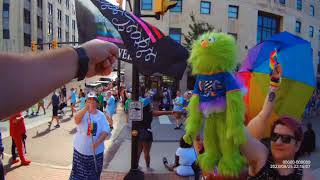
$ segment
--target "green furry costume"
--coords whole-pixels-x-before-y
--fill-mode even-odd
[[[239,145],[245,143],[246,140],[244,130],[244,106],[240,89],[230,72],[236,67],[236,45],[233,37],[223,33],[216,33],[212,32],[204,34],[193,43],[191,55],[188,61],[192,67],[192,74],[197,75],[197,80],[194,89],[194,93],[190,101],[188,108],[189,114],[186,123],[186,133],[183,139],[191,145],[201,128],[203,121],[205,121],[204,134],[204,153],[198,156],[199,164],[203,171],[207,172],[213,170],[215,166],[218,166],[218,173],[227,176],[238,176],[245,163],[244,157],[240,155]]]

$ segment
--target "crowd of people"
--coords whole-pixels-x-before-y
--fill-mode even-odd
[[[2,79],[3,83],[11,85],[0,94],[1,99],[0,118],[10,117],[10,134],[17,149],[22,165],[28,165],[32,162],[25,157],[25,138],[26,130],[24,122],[24,117],[21,112],[32,104],[38,103],[38,115],[40,106],[45,111],[43,97],[53,91],[52,97],[46,108],[52,105],[52,117],[48,127],[56,120],[56,128],[60,128],[59,115],[65,114],[64,109],[70,102],[71,115],[77,128],[73,145],[73,158],[71,174],[69,179],[100,179],[103,163],[104,141],[111,137],[111,131],[113,124],[113,116],[116,112],[117,103],[122,102],[125,112],[128,112],[128,104],[132,101],[130,93],[123,88],[118,96],[112,89],[92,91],[80,90],[78,92],[76,88],[70,88],[70,97],[67,97],[67,90],[64,86],[59,90],[54,90],[76,77],[80,80],[86,76],[91,77],[95,75],[109,75],[112,69],[112,65],[118,57],[118,49],[114,44],[96,40],[92,40],[80,46],[86,53],[90,65],[83,69],[82,65],[78,65],[79,61],[83,61],[77,50],[70,48],[63,48],[47,53],[40,54],[33,56],[21,56],[6,54],[0,54],[0,63],[10,60],[10,63],[2,63],[1,70],[14,69],[27,74],[23,79],[31,84],[24,87],[24,91],[19,91],[19,83],[14,71],[7,71],[7,76]],[[304,136],[313,136],[312,126],[308,124],[308,131],[303,133],[301,124],[295,119],[288,117],[281,117],[274,122],[270,131],[269,146],[261,142],[265,128],[274,106],[277,89],[270,88],[263,107],[258,115],[250,121],[245,130],[247,142],[240,146],[240,151],[247,161],[247,167],[243,169],[246,179],[306,179],[311,180],[315,179],[309,169],[297,168],[274,168],[285,160],[296,160],[298,153],[303,141]],[[152,172],[150,152],[153,140],[151,125],[154,116],[167,115],[173,115],[176,119],[175,129],[179,129],[183,126],[181,118],[188,113],[187,106],[192,93],[188,91],[183,94],[179,91],[176,92],[176,97],[172,98],[172,90],[164,88],[161,93],[161,98],[159,109],[155,109],[151,104],[155,93],[149,90],[141,95],[140,100],[143,104],[143,120],[139,123],[138,146],[138,158],[143,151],[147,169]],[[180,138],[180,146],[175,153],[175,160],[172,165],[165,157],[162,162],[170,170],[174,170],[179,176],[187,176],[194,175],[198,178],[201,170],[197,164],[197,155],[206,151],[201,144],[201,138],[199,137],[191,145],[185,142],[184,138]],[[20,59],[26,59],[35,63],[37,69],[46,71],[34,73],[34,67],[24,65]],[[21,97],[20,101],[10,105],[4,104],[18,95]],[[0,154],[3,154],[3,146],[0,140]],[[39,73],[44,74],[43,79],[36,78]],[[1,160],[0,173],[4,176]],[[217,176],[216,171],[206,176]],[[48,71],[48,63],[51,63],[52,70]],[[33,97],[26,96],[31,92],[35,93]],[[48,73],[56,70],[61,73]],[[306,154],[313,150],[307,149]]]

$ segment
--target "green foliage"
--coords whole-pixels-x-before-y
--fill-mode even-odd
[[[189,50],[191,50],[192,45],[193,41],[197,39],[198,37],[206,32],[210,32],[214,30],[214,27],[210,24],[206,22],[196,20],[194,15],[192,14],[190,14],[190,17],[192,22],[189,26],[190,30],[187,34],[188,35],[184,35],[184,38],[186,43],[182,44]]]

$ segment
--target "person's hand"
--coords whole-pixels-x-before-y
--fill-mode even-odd
[[[112,69],[112,64],[118,59],[119,53],[118,47],[114,44],[109,42],[102,41],[102,40],[95,39],[90,41],[89,41],[80,46],[85,49],[85,50],[89,58],[88,71],[86,75],[86,77],[91,77],[97,75],[108,75],[111,73]]]
[[[96,141],[92,144],[92,147],[95,151],[96,149],[99,145],[97,141]]]
[[[280,87],[282,74],[282,69],[281,64],[276,64],[273,70],[270,75],[270,86],[271,90],[276,90]]]

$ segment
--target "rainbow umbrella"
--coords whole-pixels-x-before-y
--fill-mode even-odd
[[[277,93],[277,97],[275,107],[270,122],[272,122],[279,116],[285,115],[300,119],[309,100],[312,94],[316,84],[312,58],[312,50],[309,42],[299,37],[287,32],[283,32],[273,36],[269,39],[257,45],[249,50],[246,58],[242,66],[237,74],[237,76],[247,89],[244,99],[247,107],[246,117],[247,123],[261,111],[265,98],[268,92],[270,78],[269,75],[272,69],[276,63],[281,63],[283,73],[281,86]]]

